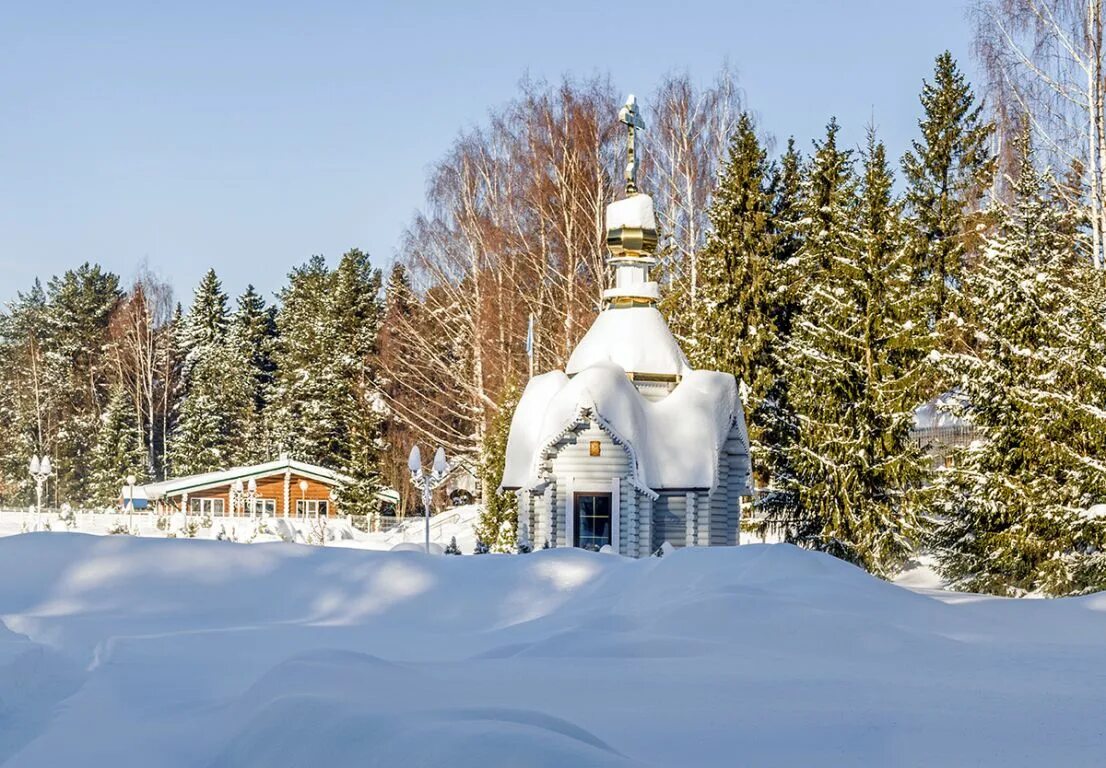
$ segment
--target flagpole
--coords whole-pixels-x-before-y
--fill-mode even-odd
[[[534,320],[533,313],[530,313],[528,321],[528,327],[526,341],[526,349],[528,357],[529,369],[529,378],[533,378],[534,374]]]

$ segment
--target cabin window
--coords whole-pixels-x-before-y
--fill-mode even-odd
[[[221,498],[193,498],[189,500],[189,511],[195,514],[218,515],[223,515],[225,511],[225,500]]]
[[[610,493],[590,493],[588,494],[575,494],[574,504],[575,522],[575,546],[586,549],[597,551],[602,547],[612,543],[612,506]]]
[[[276,511],[276,500],[265,498],[255,498],[253,502],[253,514],[265,514],[274,515]],[[247,511],[250,511],[250,503],[248,499],[244,502],[244,506]]]
[[[303,517],[328,516],[328,502],[325,500],[301,499],[296,501],[296,517]]]

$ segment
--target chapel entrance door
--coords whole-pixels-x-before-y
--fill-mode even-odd
[[[612,506],[610,493],[576,493],[574,500],[574,516],[575,520],[574,545],[581,548],[597,551],[603,546],[612,543]]]

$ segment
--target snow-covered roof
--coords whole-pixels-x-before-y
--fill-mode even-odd
[[[653,199],[647,194],[638,193],[612,203],[607,206],[606,223],[608,230],[623,228],[644,229],[655,230],[656,226]]]
[[[601,312],[572,354],[565,370],[570,376],[597,364],[612,363],[631,373],[672,376],[682,376],[690,371],[691,367],[661,314],[655,307],[636,306],[632,307],[610,307]]]
[[[256,465],[234,467],[224,470],[181,477],[141,486],[148,499],[158,499],[181,494],[185,492],[202,490],[227,484],[240,479],[245,482],[252,478],[260,478],[288,470],[298,475],[314,479],[330,485],[347,485],[353,482],[352,478],[330,469],[284,457],[276,460]]]
[[[956,415],[951,411],[963,407],[963,396],[957,392],[951,391],[940,395],[919,406],[913,413],[913,429],[928,429],[962,427],[967,427],[971,426],[969,421]]]
[[[1088,508],[1082,511],[1082,516],[1088,519],[1099,519],[1106,518],[1106,504],[1099,503],[1091,506]]]
[[[682,380],[668,396],[656,403],[643,398],[620,366],[600,360],[571,378],[558,370],[531,379],[518,404],[511,427],[502,486],[506,488],[528,487],[542,482],[538,472],[543,453],[585,416],[592,416],[630,451],[634,466],[634,481],[641,487],[655,491],[666,488],[709,488],[715,485],[718,458],[734,423],[738,424],[747,447],[744,418],[734,376],[725,373],[685,369]]]

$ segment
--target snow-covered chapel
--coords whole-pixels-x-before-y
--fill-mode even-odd
[[[516,491],[519,498],[519,534],[535,546],[575,546],[598,550],[607,546],[625,556],[648,557],[666,542],[674,546],[737,545],[743,497],[752,494],[746,425],[735,379],[730,373],[692,369],[658,308],[659,285],[648,276],[656,261],[657,230],[652,198],[636,190],[635,128],[644,128],[632,95],[619,116],[628,129],[627,197],[608,205],[606,216],[608,262],[614,273],[614,286],[603,292],[603,309],[571,355],[565,370],[534,376],[524,390],[511,424],[502,489]]]

